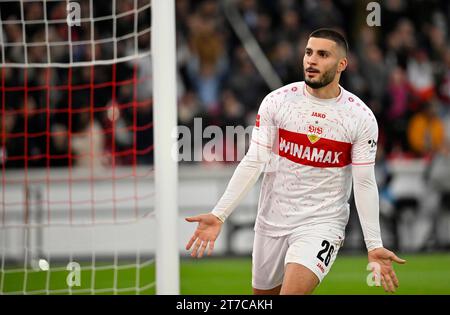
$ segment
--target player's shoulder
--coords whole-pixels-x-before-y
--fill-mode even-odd
[[[302,90],[304,84],[303,80],[302,82],[296,82],[290,83],[274,90],[268,94],[266,95],[265,99],[275,101],[283,101],[294,96],[297,96]]]
[[[369,106],[355,94],[341,87],[343,89],[342,96],[342,100],[344,107],[345,108],[353,113],[358,117],[362,119],[375,119],[373,112]]]

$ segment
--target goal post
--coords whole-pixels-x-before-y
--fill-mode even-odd
[[[177,200],[177,187],[178,183],[177,172],[177,159],[172,149],[176,147],[176,139],[173,135],[176,129],[177,119],[176,57],[175,48],[175,9],[174,0],[153,0],[152,7],[152,50],[154,95],[153,96],[154,103],[155,175],[155,202],[157,223],[157,236],[156,279],[158,294],[179,294],[179,262],[177,228],[178,211]]]

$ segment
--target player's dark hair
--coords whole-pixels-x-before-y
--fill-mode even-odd
[[[328,39],[333,41],[339,46],[344,49],[346,56],[347,54],[349,49],[347,40],[345,38],[342,34],[332,29],[325,28],[321,28],[316,30],[311,33],[309,37],[320,38]]]

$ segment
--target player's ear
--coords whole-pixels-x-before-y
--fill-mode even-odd
[[[337,68],[338,73],[344,72],[347,67],[348,63],[348,61],[346,57],[342,58],[341,58],[338,65],[338,70]]]

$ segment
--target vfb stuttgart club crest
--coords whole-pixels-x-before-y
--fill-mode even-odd
[[[310,125],[308,127],[308,132],[307,136],[312,145],[313,144],[320,140],[321,136],[323,132],[323,128],[321,127]]]

